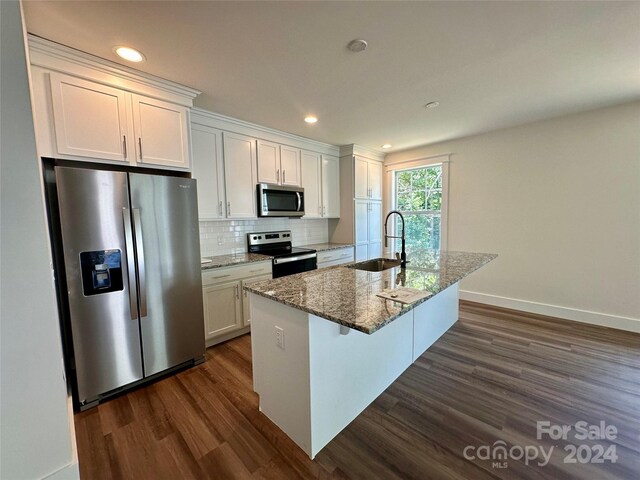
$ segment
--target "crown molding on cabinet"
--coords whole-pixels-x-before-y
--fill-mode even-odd
[[[116,63],[46,39],[29,34],[28,41],[31,65],[76,76],[133,92],[169,101],[191,107],[194,98],[202,92],[195,89],[128,67]],[[113,80],[114,76],[119,80],[116,84]]]
[[[222,130],[258,138],[264,140],[320,153],[327,155],[339,156],[339,147],[296,135],[238,119],[198,108],[191,109],[191,123],[198,124],[215,128]]]
[[[354,144],[344,145],[340,147],[340,157],[349,156],[353,156],[355,155],[365,157],[369,159],[378,161],[383,162],[386,154],[377,150]]]

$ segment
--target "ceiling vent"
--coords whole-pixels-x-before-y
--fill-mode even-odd
[[[353,52],[361,52],[367,49],[368,44],[365,40],[359,39],[355,39],[350,42],[347,46],[348,49]]]

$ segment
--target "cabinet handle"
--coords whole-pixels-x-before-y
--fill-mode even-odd
[[[319,204],[318,209],[318,214],[321,215],[322,215],[322,208]]]
[[[323,205],[322,209],[323,215],[326,215],[326,206]]]
[[[126,137],[127,136],[123,135],[123,148],[124,158],[127,159],[127,150]]]
[[[227,203],[227,215],[231,216],[231,211],[230,202],[229,200]]]
[[[144,159],[143,158],[142,147],[141,137],[139,137],[139,150],[140,160]]]
[[[280,171],[278,168],[276,174],[277,183],[280,183]]]
[[[247,297],[247,290],[243,290],[243,295],[246,299]]]
[[[236,300],[237,299],[239,299],[239,290],[238,285],[235,285]]]
[[[227,274],[223,275],[213,276],[210,278],[215,279],[220,279],[225,278],[231,276],[231,274]]]
[[[222,210],[222,201],[219,201],[219,206],[218,211],[219,209],[219,214],[221,217],[223,213]]]
[[[283,170],[283,177],[282,182],[283,184],[286,183],[286,170]]]

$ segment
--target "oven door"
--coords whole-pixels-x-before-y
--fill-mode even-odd
[[[285,276],[317,269],[317,256],[314,252],[308,254],[304,254],[288,257],[274,258],[273,263],[272,274],[273,278],[277,278]]]
[[[267,184],[258,184],[257,188],[258,190],[258,214],[262,217],[300,217],[304,215],[304,189],[297,187],[289,187]]]

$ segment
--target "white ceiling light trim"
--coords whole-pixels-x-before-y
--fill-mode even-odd
[[[133,48],[125,46],[114,46],[113,49],[114,53],[123,59],[132,62],[137,63],[145,61],[146,59],[145,55],[141,52]]]

